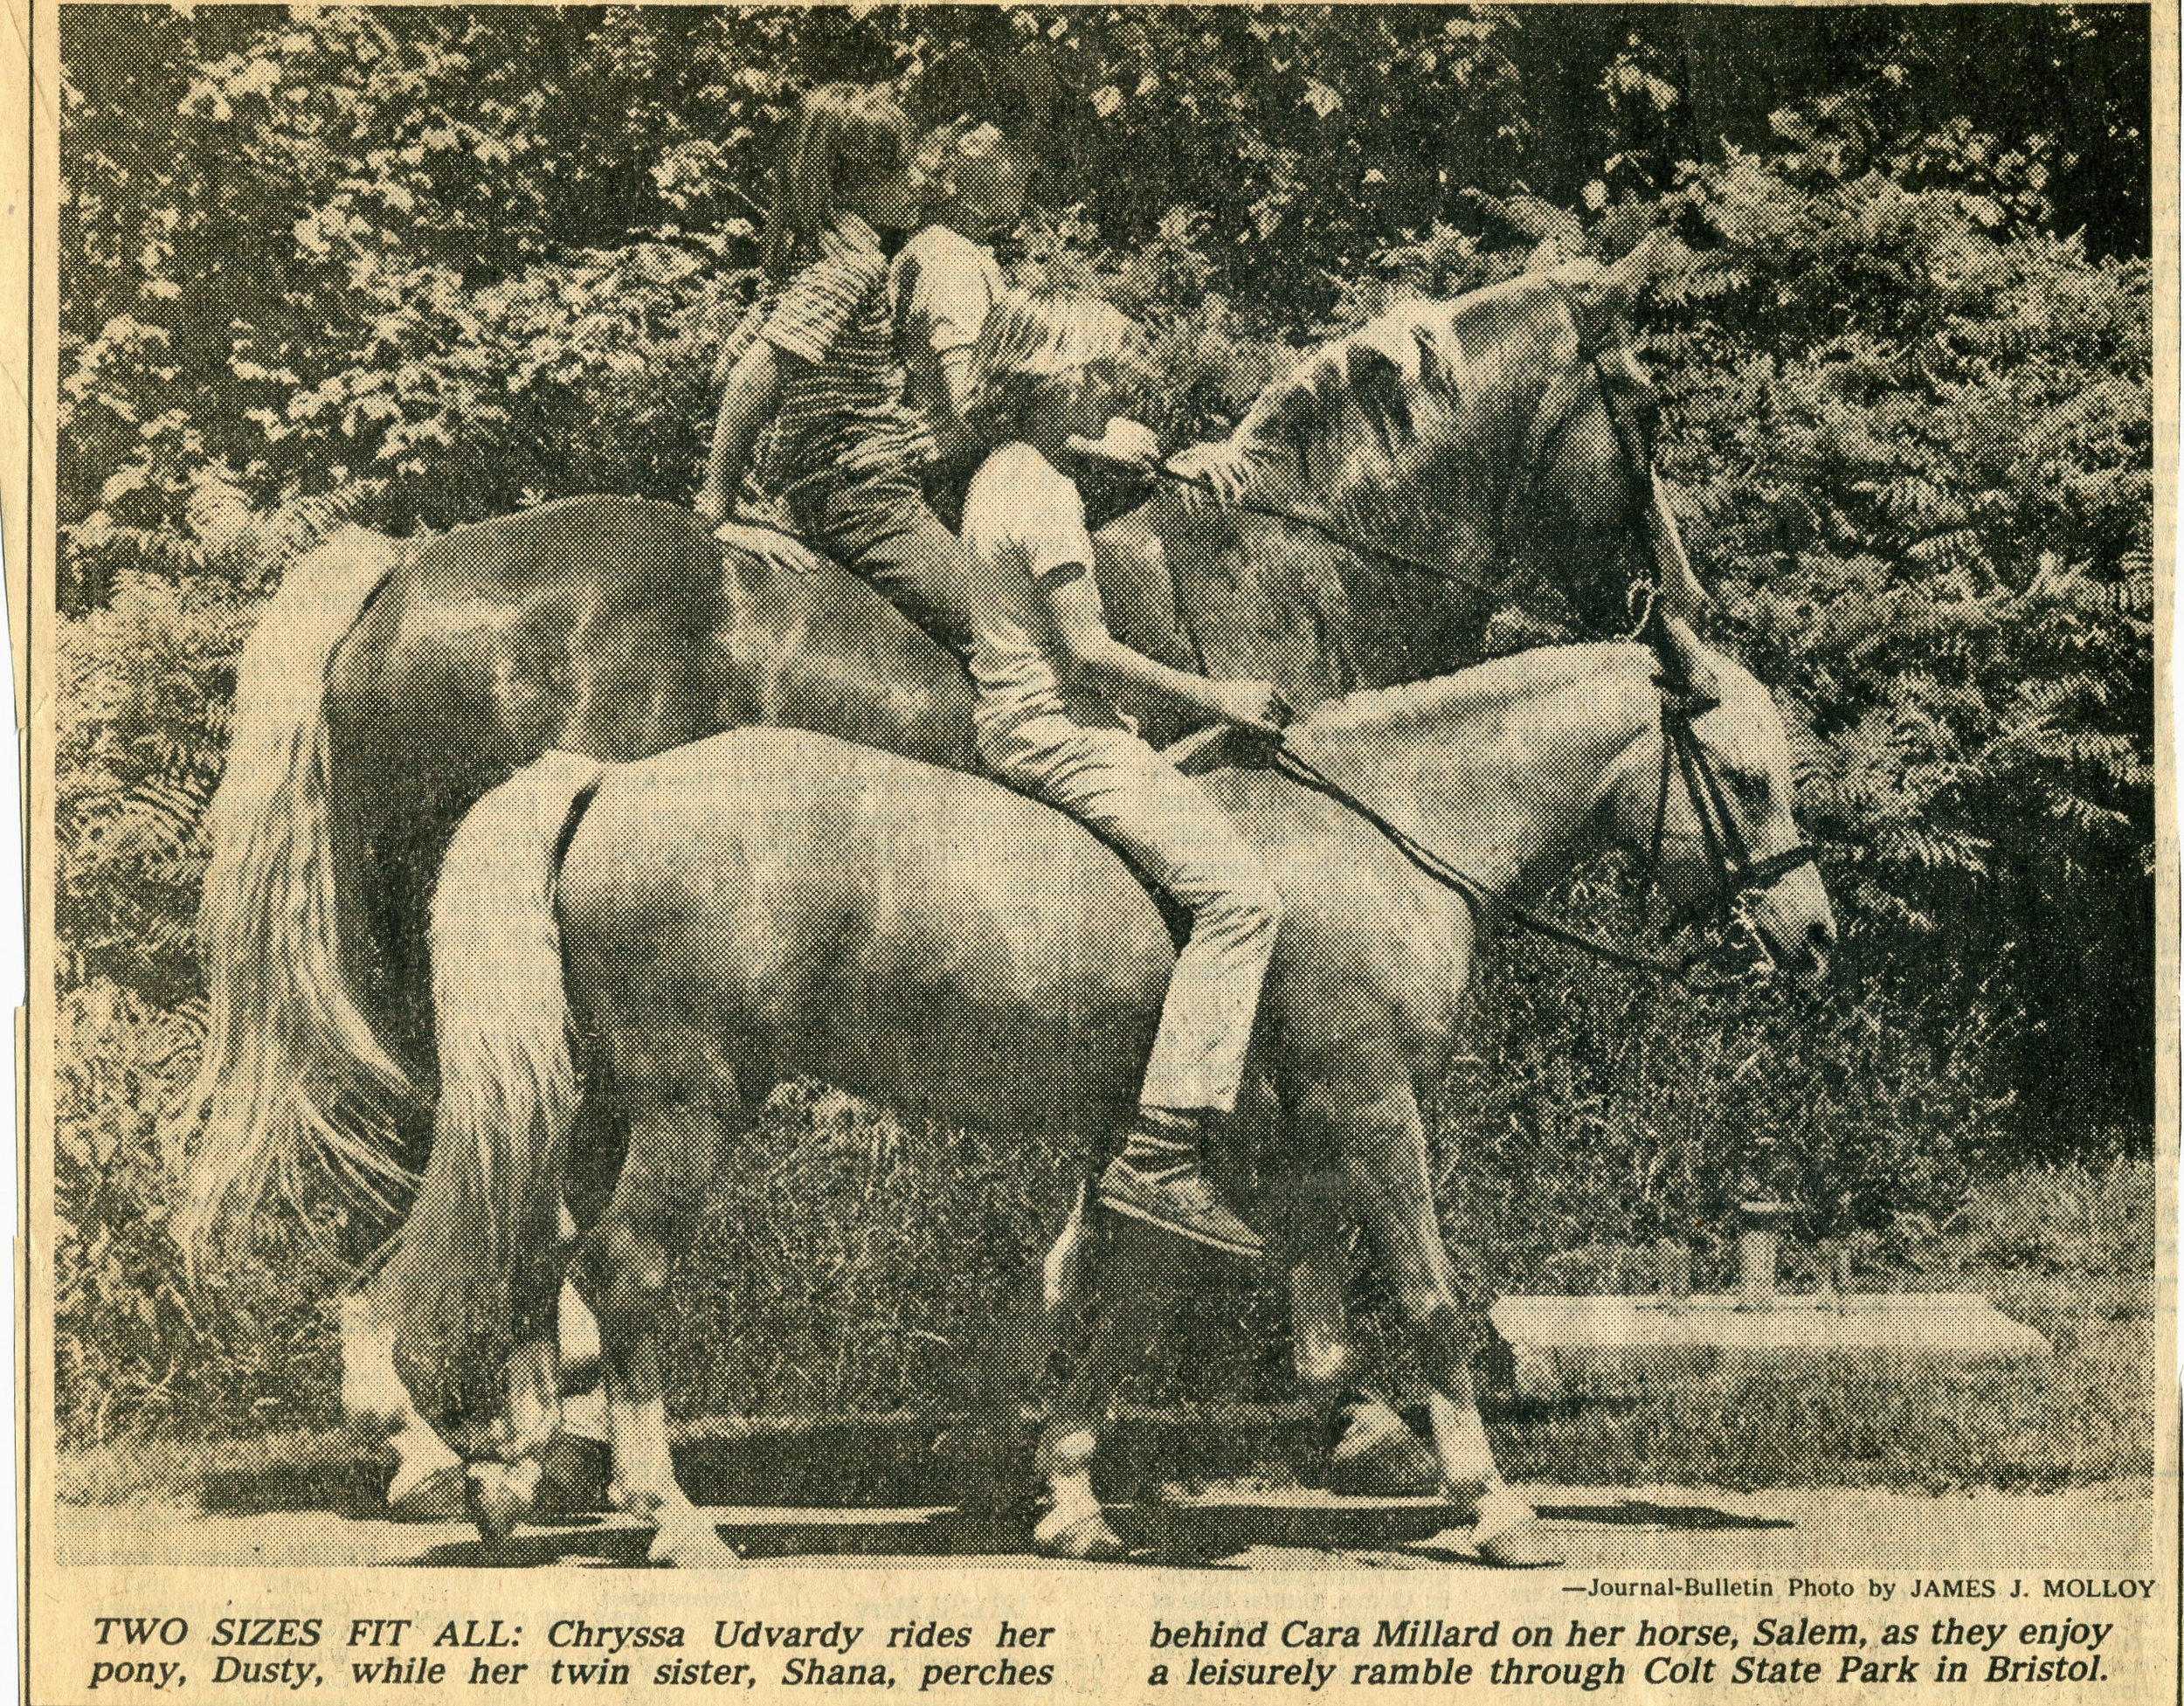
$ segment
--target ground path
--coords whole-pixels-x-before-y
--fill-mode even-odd
[[[1796,1489],[1742,1493],[1688,1488],[1523,1488],[1551,1525],[1570,1570],[1580,1576],[1726,1575],[1905,1571],[1994,1575],[2001,1559],[2028,1568],[2137,1569],[2154,1552],[2155,1503],[2144,1482],[2045,1495],[1961,1494],[1936,1496],[1867,1489]],[[1131,1565],[1254,1570],[1337,1566],[1395,1569],[1483,1567],[1433,1502],[1220,1488],[1116,1511],[1116,1526],[1138,1551]],[[55,1540],[60,1563],[204,1567],[481,1566],[475,1530],[459,1523],[402,1524],[311,1509],[213,1515],[184,1507],[61,1506]],[[1021,1522],[941,1506],[854,1509],[715,1506],[708,1512],[752,1564],[888,1561],[892,1569],[1023,1556]],[[515,1563],[605,1569],[643,1564],[646,1534],[619,1518],[598,1518],[524,1532]]]

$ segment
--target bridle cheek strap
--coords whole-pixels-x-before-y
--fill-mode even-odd
[[[1802,840],[1782,852],[1755,860],[1734,815],[1717,771],[1691,725],[1719,702],[1672,681],[1655,678],[1662,694],[1662,752],[1650,853],[1643,885],[1648,901],[1659,883],[1669,795],[1676,775],[1680,774],[1690,800],[1713,877],[1712,892],[1671,920],[1679,924],[1723,917],[1745,893],[1770,887],[1793,870],[1817,862],[1817,849]]]

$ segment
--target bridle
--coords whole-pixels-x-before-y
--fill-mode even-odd
[[[1666,639],[1655,633],[1655,646],[1662,669],[1652,678],[1660,695],[1662,756],[1653,828],[1641,882],[1648,906],[1659,887],[1669,805],[1675,781],[1680,775],[1689,793],[1714,878],[1709,893],[1666,921],[1669,929],[1727,917],[1744,894],[1771,887],[1791,871],[1817,861],[1816,849],[1802,840],[1780,853],[1754,859],[1715,763],[1691,724],[1719,704],[1719,698],[1694,687]],[[1503,918],[1526,931],[1573,947],[1604,961],[1667,977],[1694,989],[1710,988],[1692,977],[1693,968],[1709,956],[1704,947],[1676,959],[1615,943],[1519,905],[1509,904],[1472,874],[1413,836],[1314,764],[1286,738],[1273,748],[1271,766],[1285,777],[1337,802],[1371,825],[1424,875],[1460,894],[1485,916]]]
[[[1817,848],[1802,839],[1777,853],[1754,859],[1715,763],[1692,726],[1697,719],[1719,706],[1718,697],[1697,688],[1681,675],[1664,645],[1658,649],[1667,670],[1654,679],[1660,694],[1662,745],[1655,810],[1643,878],[1647,902],[1657,889],[1674,774],[1682,776],[1712,874],[1711,892],[1669,918],[1670,927],[1725,918],[1744,894],[1769,888],[1790,872],[1817,862]]]

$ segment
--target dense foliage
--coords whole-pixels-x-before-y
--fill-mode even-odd
[[[1463,290],[1516,270],[1541,240],[1610,252],[1666,219],[1690,252],[1640,310],[1641,345],[1665,396],[1662,448],[1700,565],[1723,600],[1714,632],[1782,690],[1807,733],[1803,805],[1849,932],[1840,988],[1813,1012],[1730,998],[1669,1008],[1622,977],[1526,948],[1505,954],[1483,991],[1475,1060],[1441,1109],[1452,1231],[1493,1272],[1676,1227],[1711,1240],[1728,1197],[1759,1176],[1797,1193],[1810,1226],[1897,1251],[1957,1211],[1973,1172],[2015,1160],[2144,1145],[2152,1083],[2152,540],[2146,15],[2132,9],[1120,8],[781,11],[93,7],[64,14],[59,808],[63,1394],[72,1431],[289,1404],[323,1330],[307,1303],[239,1277],[209,1302],[178,1287],[162,1226],[171,1166],[156,1117],[195,1046],[198,815],[218,777],[233,654],[264,591],[307,542],[346,519],[406,532],[591,489],[688,498],[720,328],[748,292],[762,171],[775,122],[809,79],[913,73],[968,40],[1048,66],[1056,162],[1013,264],[1097,281],[1149,321],[1158,359],[1150,418],[1174,439],[1217,432],[1300,345],[1409,293]],[[930,1323],[894,1322],[889,1343],[954,1343],[1040,1235],[1026,1184],[982,1149],[962,1224],[934,1225],[960,1281]],[[1622,924],[1613,873],[1591,872],[1567,898],[1586,916]],[[809,1244],[817,1219],[775,1205],[788,1247]],[[842,1247],[834,1277],[895,1258]],[[746,1385],[791,1378],[779,1357]]]

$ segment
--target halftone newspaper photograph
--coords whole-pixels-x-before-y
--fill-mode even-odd
[[[2158,1702],[2178,1694],[2176,840],[2168,713],[2178,378],[2175,5],[64,3],[10,0],[1,501],[28,770],[18,1384],[24,1697],[34,1706],[435,1701],[1006,1702]]]

